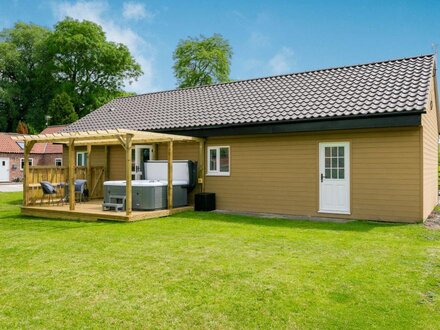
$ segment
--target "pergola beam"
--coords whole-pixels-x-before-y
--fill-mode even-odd
[[[118,141],[125,150],[127,150],[126,142],[121,136],[117,135],[114,137],[116,137]]]
[[[198,140],[173,140],[168,138],[166,139],[161,139],[157,138],[153,139],[149,138],[147,139],[145,138],[133,137],[132,142],[134,144],[148,144],[163,143],[167,143],[171,141],[181,143],[196,143],[200,141]],[[100,140],[90,141],[79,141],[75,142],[76,147],[77,146],[84,146],[88,144],[92,144],[97,146],[100,145],[120,145],[121,143],[118,138],[113,138],[115,139]]]
[[[125,138],[126,134],[131,134],[133,141],[149,143],[174,141],[175,142],[198,142],[202,139],[194,137],[161,133],[141,131],[118,129],[113,130],[102,130],[82,132],[73,132],[31,135],[18,135],[11,137],[13,140],[20,141],[53,142],[54,143],[69,144],[71,139],[75,139],[75,145],[82,145],[102,143],[108,144],[113,143],[117,144],[121,138]]]

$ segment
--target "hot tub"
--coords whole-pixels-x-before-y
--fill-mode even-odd
[[[132,210],[147,210],[162,209],[167,207],[167,181],[159,180],[132,180]],[[187,188],[188,182],[180,180],[182,181],[173,181],[173,207],[178,207],[187,205]],[[110,195],[115,195],[126,196],[126,181],[120,181],[108,181],[104,182],[104,202],[110,202]]]
[[[168,166],[167,161],[148,161],[144,163],[145,180],[132,180],[132,210],[147,210],[162,209],[167,207]],[[195,186],[197,171],[197,167],[194,162],[187,160],[178,160],[173,162],[173,207],[188,206],[188,191],[191,191]],[[126,181],[108,181],[104,182],[104,203],[110,203],[110,195],[117,196],[126,196]]]

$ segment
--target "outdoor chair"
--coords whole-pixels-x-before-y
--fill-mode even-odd
[[[79,195],[79,202],[81,203],[87,196],[86,197],[87,189],[87,180],[82,179],[78,179],[74,181],[75,189],[75,195]]]
[[[87,180],[82,179],[79,179],[75,180],[74,184],[75,190],[74,188],[75,195],[75,199],[78,194],[78,200],[80,203],[87,200],[88,197]],[[64,185],[65,189],[65,195],[63,199],[63,201],[68,201],[70,197],[69,194],[69,184],[67,183]]]
[[[42,189],[43,195],[40,202],[41,206],[43,203],[43,199],[47,196],[48,196],[48,200],[50,206],[52,200],[53,203],[53,199],[54,195],[56,197],[58,192],[56,188],[50,182],[46,181],[41,181],[40,184]]]

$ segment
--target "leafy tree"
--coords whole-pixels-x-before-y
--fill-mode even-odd
[[[175,75],[178,81],[179,88],[199,86],[230,81],[229,77],[230,71],[230,62],[232,55],[232,49],[228,42],[219,34],[215,34],[210,37],[201,36],[197,38],[188,38],[179,42],[173,55],[173,59],[175,63],[173,67]]]
[[[54,76],[61,89],[69,94],[77,115],[81,117],[115,97],[120,92],[126,80],[131,82],[139,77],[142,73],[140,65],[136,62],[125,45],[107,41],[105,34],[98,24],[88,21],[81,21],[68,18],[57,23],[53,32],[48,39],[47,45],[53,67]]]
[[[29,24],[18,22],[10,29],[5,29],[0,32],[0,130],[13,131],[16,127],[19,120],[25,120],[39,126],[44,120],[44,115],[40,118],[38,116],[47,105],[52,96],[53,84],[53,80],[47,68],[47,64],[46,41],[51,32],[46,28],[33,24]]]
[[[74,108],[69,96],[66,92],[62,92],[54,97],[50,103],[48,109],[48,115],[52,117],[50,120],[51,124],[58,125],[69,124],[77,120],[78,120],[78,116]]]
[[[18,123],[16,130],[16,133],[23,134],[29,134],[29,130],[27,126],[24,122],[20,120]]]
[[[66,92],[78,116],[82,116],[114,98],[124,94],[122,88],[127,81],[131,82],[139,77],[143,73],[131,55],[126,46],[107,41],[104,32],[100,26],[94,23],[86,21],[81,22],[68,18],[57,23],[53,31],[41,26],[19,22],[11,28],[0,31],[0,131],[15,131],[19,120],[26,122],[30,131],[40,131],[44,126],[49,104],[55,96]],[[65,119],[72,118],[69,114]]]

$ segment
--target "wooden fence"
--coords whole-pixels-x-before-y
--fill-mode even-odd
[[[57,198],[61,198],[65,195],[64,186],[68,181],[68,167],[60,166],[30,166],[29,169],[28,184],[29,200],[31,205],[40,201],[43,196],[40,181],[47,181],[58,188],[59,192]],[[103,184],[105,176],[104,167],[100,166],[92,166],[90,176],[87,174],[87,167],[75,167],[75,179],[84,179],[88,181],[87,184],[90,198],[103,198]]]

